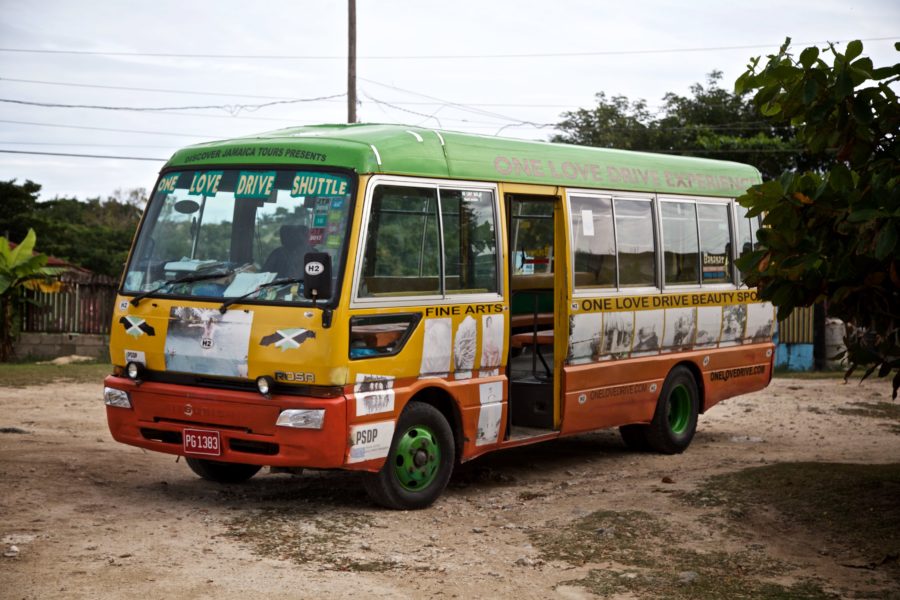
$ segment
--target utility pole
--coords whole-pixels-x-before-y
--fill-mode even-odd
[[[356,5],[355,0],[348,0],[348,22],[349,26],[348,35],[348,89],[347,93],[348,101],[348,123],[357,123],[356,106],[357,102],[356,89]]]

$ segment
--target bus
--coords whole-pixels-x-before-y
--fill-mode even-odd
[[[764,388],[772,376],[774,309],[743,283],[734,260],[753,246],[758,222],[733,200],[761,178],[754,167],[728,162],[499,138],[393,125],[360,124],[299,127],[179,149],[163,167],[143,216],[118,291],[109,344],[114,373],[105,379],[104,399],[110,432],[118,442],[182,457],[199,477],[224,484],[246,481],[264,467],[356,470],[373,501],[391,509],[422,509],[440,497],[456,465],[490,452],[616,426],[628,448],[674,454],[689,447],[700,415],[724,399]]]

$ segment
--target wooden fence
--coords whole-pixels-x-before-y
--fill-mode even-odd
[[[25,332],[57,333],[109,334],[114,307],[117,282],[109,277],[94,275],[86,277],[82,274],[66,274],[61,277],[64,286],[60,292],[48,293],[34,291],[27,294],[36,304],[26,304],[22,327]]]

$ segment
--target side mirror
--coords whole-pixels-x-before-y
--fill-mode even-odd
[[[304,298],[316,300],[329,299],[332,295],[332,268],[331,257],[328,253],[322,252],[311,252],[304,255],[304,284],[303,288]]]

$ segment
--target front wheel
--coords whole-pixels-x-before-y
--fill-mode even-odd
[[[696,431],[699,409],[699,396],[697,384],[691,371],[680,365],[672,370],[666,380],[661,391],[653,419],[644,431],[647,444],[655,451],[667,454],[681,453],[688,447]]]
[[[367,492],[376,503],[390,509],[420,509],[431,505],[441,494],[449,481],[455,461],[455,445],[451,428],[442,413],[432,406],[419,402],[411,402],[401,414],[387,459],[379,472],[365,475],[364,483]]]
[[[197,475],[206,480],[215,482],[228,484],[239,483],[246,481],[253,477],[261,468],[261,466],[248,464],[232,463],[223,462],[204,459],[190,458],[185,458],[190,469]]]

